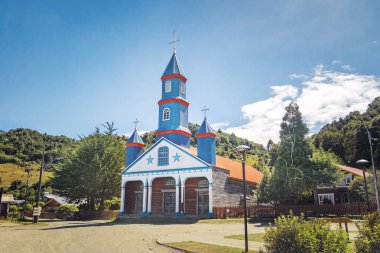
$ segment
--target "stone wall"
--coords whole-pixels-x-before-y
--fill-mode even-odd
[[[230,172],[223,170],[213,168],[212,174],[213,172],[213,204],[215,207],[234,206],[242,205],[242,181],[238,180],[233,180],[228,178]],[[253,192],[252,192],[254,185],[249,183],[247,186],[247,197],[250,199],[247,199],[247,205],[253,205]]]

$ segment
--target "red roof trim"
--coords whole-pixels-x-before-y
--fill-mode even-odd
[[[127,142],[126,147],[139,147],[143,148],[145,145],[140,143],[128,143]]]
[[[159,131],[155,133],[156,137],[158,135],[173,134],[179,134],[189,137],[191,137],[191,134],[182,130],[165,130],[163,131]]]
[[[186,101],[182,99],[178,98],[169,98],[171,99],[160,100],[158,103],[158,105],[160,105],[173,102],[180,103],[186,106],[189,106],[189,103]]]
[[[169,75],[165,75],[161,77],[161,80],[164,81],[171,78],[178,78],[185,82],[188,80],[183,76],[179,74],[171,74]]]
[[[201,134],[196,134],[196,138],[202,138],[207,137],[216,138],[216,134],[212,133],[199,133]]]

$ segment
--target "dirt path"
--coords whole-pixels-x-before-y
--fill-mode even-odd
[[[88,221],[84,222],[80,221],[61,221],[57,222],[50,222],[49,224],[9,226],[2,224],[0,227],[0,252],[8,253],[39,252],[43,253],[52,252],[62,253],[71,252],[75,253],[118,252],[134,252],[138,253],[153,252],[177,252],[162,246],[156,244],[156,239],[161,235],[161,231],[158,226],[148,225],[130,225],[113,223],[101,221]]]

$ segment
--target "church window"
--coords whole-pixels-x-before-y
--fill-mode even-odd
[[[164,146],[165,147],[160,147],[158,150],[158,166],[165,166],[169,165],[169,151],[168,147]]]
[[[185,85],[186,84],[182,83],[180,85],[180,92],[181,94],[185,94]]]
[[[165,108],[163,111],[163,118],[164,122],[165,120],[169,120],[170,118],[170,109],[169,108]]]
[[[208,180],[206,179],[202,179],[204,180],[200,180],[198,183],[198,188],[204,188],[209,186]]]
[[[166,93],[171,92],[171,81],[166,81],[165,84],[165,91]]]
[[[175,186],[176,182],[175,184],[175,179],[173,178],[168,178],[165,182],[165,184],[163,185],[168,186]]]

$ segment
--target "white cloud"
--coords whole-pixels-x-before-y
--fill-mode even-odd
[[[353,71],[354,70],[351,66],[347,64],[348,65],[345,65],[341,66],[342,69],[348,71]]]
[[[291,79],[305,79],[308,77],[306,75],[302,74],[290,74],[289,77]]]
[[[214,130],[223,129],[229,126],[230,125],[229,122],[218,122],[211,124],[211,126]]]
[[[340,64],[341,62],[341,60],[334,60],[330,63],[333,65]]]
[[[279,138],[280,125],[285,111],[284,109],[293,99],[298,103],[304,120],[311,130],[317,131],[321,126],[346,115],[352,111],[357,110],[362,112],[366,110],[368,104],[376,97],[380,96],[380,79],[374,76],[337,72],[325,69],[323,65],[318,65],[314,70],[313,75],[302,82],[302,86],[299,93],[298,88],[292,85],[272,86],[273,93],[270,98],[260,101],[245,105],[242,108],[243,116],[248,122],[241,126],[226,128],[229,133],[233,132],[237,135],[265,145],[270,138],[276,142],[280,139]]]

